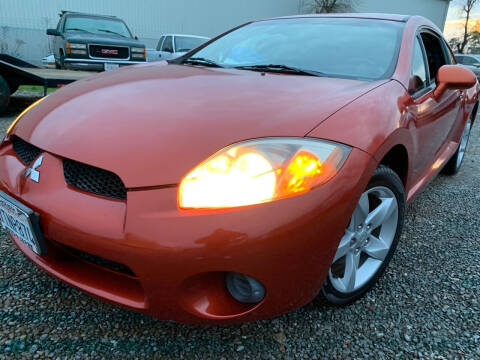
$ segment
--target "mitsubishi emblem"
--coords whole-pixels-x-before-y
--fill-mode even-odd
[[[27,169],[25,173],[25,177],[30,177],[30,179],[38,183],[39,181],[40,174],[37,168],[41,166],[43,159],[43,155],[42,155],[35,161],[32,167]]]

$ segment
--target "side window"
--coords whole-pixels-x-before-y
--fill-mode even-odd
[[[442,40],[446,53],[447,53],[447,57],[449,61],[449,64],[457,64],[457,60],[454,55],[453,52],[450,47],[445,40],[445,39]]]
[[[162,44],[165,37],[163,35],[159,40],[159,41],[156,48],[157,51],[160,51],[161,49]]]
[[[461,64],[464,64],[464,56],[458,55],[456,57],[457,62]]]
[[[162,51],[168,52],[172,53],[173,51],[173,45],[172,36],[167,36],[165,39],[164,43],[163,41]]]
[[[437,73],[439,68],[447,63],[441,40],[436,36],[431,33],[422,33],[421,37],[423,41],[427,57],[428,66],[430,74],[430,80],[435,81]]]
[[[423,89],[427,86],[427,77],[426,66],[423,51],[420,42],[418,38],[416,38],[415,41],[412,62],[411,72],[411,76],[409,84],[409,93],[412,94],[417,92]]]

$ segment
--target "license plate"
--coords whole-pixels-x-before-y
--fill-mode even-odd
[[[119,64],[111,63],[104,63],[104,70],[106,71],[119,68]]]
[[[19,202],[6,194],[0,191],[0,223],[3,228],[39,255],[44,254],[46,249],[44,243],[39,224],[39,214]]]

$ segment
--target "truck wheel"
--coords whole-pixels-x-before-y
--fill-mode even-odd
[[[0,76],[0,114],[2,114],[7,108],[9,103],[10,97],[10,89],[8,84],[4,78]]]

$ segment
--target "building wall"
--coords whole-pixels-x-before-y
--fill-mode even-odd
[[[354,4],[356,12],[388,13],[392,13],[410,15],[421,15],[431,20],[443,31],[447,15],[450,0],[354,0]]]
[[[125,20],[132,31],[136,35],[149,47],[154,47],[162,33],[185,33],[208,36],[214,36],[244,22],[254,19],[303,13],[311,10],[311,0],[143,0],[0,0],[0,53],[4,52],[36,64],[40,64],[40,59],[51,53],[51,37],[46,36],[45,32],[47,28],[55,27],[58,20],[58,13],[62,10],[68,10],[117,16]],[[445,21],[449,0],[353,0],[357,12],[381,12],[423,15],[431,19],[442,29]]]
[[[149,47],[154,47],[162,33],[182,33],[209,36],[217,35],[235,26],[253,19],[298,14],[301,10],[298,0],[136,0],[29,0],[0,0],[0,52],[6,52],[12,55],[20,57],[27,61],[38,64],[41,58],[51,53],[51,43],[45,33],[47,28],[56,27],[60,10],[67,10],[118,16],[126,21],[132,32],[136,35]]]

